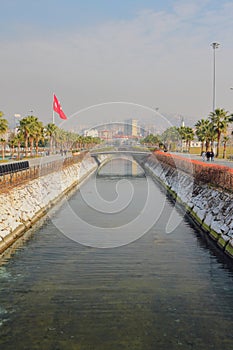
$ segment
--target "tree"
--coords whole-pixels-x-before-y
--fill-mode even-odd
[[[30,142],[30,152],[32,157],[34,144],[35,140],[37,144],[36,147],[36,154],[38,154],[38,143],[43,134],[43,126],[42,122],[39,121],[37,117],[33,116],[29,116],[28,119],[29,140]]]
[[[214,142],[216,141],[216,133],[214,129],[213,124],[210,122],[206,131],[206,151],[208,151],[211,147],[211,151],[213,151]]]
[[[24,141],[24,139],[23,134],[19,132],[16,136],[15,134],[15,142],[17,145],[17,154],[18,152],[17,157],[19,160],[20,158],[20,154],[21,146]]]
[[[30,119],[31,115],[20,120],[19,130],[22,135],[23,135],[25,146],[25,155],[27,158],[28,154],[28,144],[30,132]]]
[[[8,142],[8,144],[11,150],[11,156],[14,157],[15,151],[15,147],[17,147],[17,144],[15,138],[15,133],[12,132],[10,135]]]
[[[75,148],[80,149],[84,148],[83,147],[83,136],[79,135],[77,135],[74,144],[75,142]]]
[[[66,133],[63,129],[59,128],[58,127],[56,134],[56,148],[58,148],[62,150],[64,149],[64,145],[66,138]]]
[[[146,144],[148,146],[156,146],[154,145],[159,144],[159,140],[158,136],[151,134],[150,134],[143,139],[141,141],[142,144]]]
[[[201,119],[195,124],[196,130],[196,132],[195,132],[199,141],[201,142],[201,154],[204,150],[204,147],[207,141],[209,130],[210,125],[210,121],[206,119]]]
[[[49,145],[50,153],[52,153],[55,142],[55,138],[57,133],[58,127],[53,123],[48,123],[45,129],[46,129],[46,134],[49,138]]]
[[[92,138],[93,142],[93,146],[95,146],[101,143],[102,142],[100,138],[98,137],[94,137]]]
[[[180,139],[180,136],[178,128],[175,126],[167,128],[162,134],[161,137],[161,142],[167,150],[173,148],[177,149],[178,144]]]
[[[0,143],[1,141],[2,153],[2,159],[6,158],[5,157],[5,146],[6,140],[3,138],[1,136],[5,134],[8,129],[8,122],[7,120],[3,118],[4,113],[1,110],[0,112],[0,134],[1,139]]]
[[[209,117],[211,122],[213,126],[214,132],[216,133],[217,145],[217,150],[216,157],[220,156],[219,155],[220,149],[220,143],[221,135],[222,133],[226,133],[228,125],[232,122],[232,115],[227,114],[229,113],[229,112],[219,108],[217,109],[215,109],[215,111],[210,113]]]
[[[186,151],[189,152],[190,146],[191,141],[194,139],[194,133],[192,128],[187,126],[182,126],[178,128],[178,130],[182,140],[184,140],[186,144]]]
[[[44,133],[44,127],[42,122],[41,121],[37,121],[35,124],[34,129],[34,137],[36,149],[36,156],[38,156],[38,150],[39,146],[38,148],[39,141],[44,139],[45,134]]]
[[[5,157],[5,150],[6,140],[4,138],[0,138],[0,141],[2,153],[2,158],[4,161]]]
[[[226,159],[226,154],[227,142],[229,141],[229,137],[226,135],[224,135],[223,138],[223,158]]]
[[[102,142],[100,138],[99,137],[95,137],[78,135],[73,133],[72,138],[73,142],[71,143],[73,144],[69,146],[71,147],[69,148],[74,149],[91,148],[98,144],[99,144]]]
[[[43,137],[43,123],[39,121],[37,117],[31,115],[24,118],[20,120],[20,124],[19,129],[20,133],[23,134],[24,139],[25,143],[25,154],[27,158],[28,152],[28,144],[30,141],[30,146],[31,156],[33,151],[34,141],[36,141],[36,151],[38,154],[38,144],[39,140]]]

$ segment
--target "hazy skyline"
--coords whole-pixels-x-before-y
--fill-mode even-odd
[[[111,120],[127,118],[136,118],[143,119],[147,112],[137,105],[153,108],[159,107],[159,111],[165,115],[175,114],[184,116],[186,120],[196,120],[207,117],[212,108],[213,52],[211,42],[219,42],[220,46],[216,51],[216,106],[233,112],[233,76],[232,64],[233,54],[232,38],[233,34],[232,20],[233,16],[233,1],[198,0],[190,1],[144,1],[138,0],[112,1],[46,0],[37,1],[21,0],[1,0],[1,20],[0,24],[1,56],[0,72],[1,78],[1,99],[0,108],[10,120],[16,112],[25,117],[31,111],[46,123],[52,121],[52,104],[53,92],[57,95],[69,120],[66,125],[86,122],[95,124],[105,119]],[[122,104],[121,109],[117,104],[105,105],[110,102],[123,101],[133,105]],[[100,108],[100,103],[106,103]],[[99,107],[88,108],[94,105]],[[59,116],[56,121],[60,123]]]

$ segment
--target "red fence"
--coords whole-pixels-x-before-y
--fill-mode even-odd
[[[79,153],[79,155],[58,160],[40,164],[28,168],[28,169],[0,176],[0,192],[6,191],[13,187],[20,185],[29,181],[51,173],[56,172],[74,164],[81,162],[86,154],[86,152]]]
[[[211,163],[206,163],[196,160],[188,159],[181,156],[174,155],[169,153],[165,153],[160,151],[155,151],[154,154],[158,161],[177,169],[178,169],[194,177],[194,180],[199,183],[207,183],[216,187],[219,187],[229,191],[233,191],[233,169],[226,166],[218,165]]]

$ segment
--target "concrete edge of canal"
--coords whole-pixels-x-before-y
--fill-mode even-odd
[[[83,183],[87,178],[91,174],[96,170],[98,165],[95,159],[89,155],[81,162],[68,167],[30,181],[27,183],[13,188],[7,193],[0,194],[1,217],[0,220],[0,257],[15,243],[21,238],[42,218],[69,193],[75,188]],[[106,155],[99,158],[100,163],[105,161]]]
[[[82,162],[68,166],[68,167],[33,180],[25,184],[13,188],[7,193],[0,194],[1,217],[0,220],[0,258],[4,253],[10,247],[22,237],[41,219],[56,205],[62,201],[68,193],[72,192],[73,189],[82,184],[87,177],[97,169],[98,165],[103,164],[109,160],[109,156],[99,156],[98,162],[88,154]],[[140,160],[135,158],[151,176],[165,188],[169,194],[186,212],[198,225],[203,232],[209,236],[223,252],[233,259],[233,194],[210,186],[197,184],[191,176],[168,166],[164,167],[152,156],[148,156]]]
[[[223,252],[233,259],[233,194],[207,185],[202,185],[195,183],[192,177],[175,168],[175,170],[168,166],[162,168],[159,161],[156,161],[155,157],[148,157],[142,164],[148,173],[167,190],[168,194],[179,204],[200,228],[203,233],[208,235]]]

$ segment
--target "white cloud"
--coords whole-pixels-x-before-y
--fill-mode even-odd
[[[200,12],[205,6],[207,4],[211,1],[209,0],[185,0],[178,0],[180,1],[176,1],[173,6],[175,13],[180,17],[188,17],[193,16]]]

